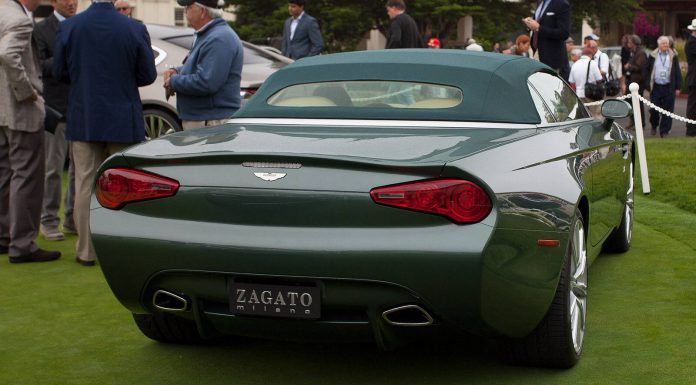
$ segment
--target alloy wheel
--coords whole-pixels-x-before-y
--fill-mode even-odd
[[[572,248],[570,266],[570,289],[568,307],[569,305],[568,313],[570,316],[570,324],[572,340],[576,354],[580,354],[582,349],[586,323],[587,287],[587,270],[588,272],[585,238],[582,220],[578,218],[575,222],[574,231],[572,238]]]
[[[625,238],[630,245],[632,238],[632,230],[634,210],[634,167],[633,163],[630,163],[629,176],[629,183],[628,187],[623,219],[625,224]]]
[[[144,116],[145,122],[145,132],[146,140],[154,139],[176,131],[176,128],[169,122],[164,118],[160,116],[152,114],[147,114]]]

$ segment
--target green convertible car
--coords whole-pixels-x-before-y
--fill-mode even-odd
[[[387,349],[418,338],[450,338],[458,334],[498,338],[514,363],[570,368],[581,356],[586,322],[589,265],[602,250],[621,252],[629,249],[633,224],[633,138],[613,121],[628,116],[631,107],[622,100],[605,100],[599,118],[593,118],[571,88],[547,66],[522,57],[452,50],[389,50],[326,55],[299,60],[272,75],[246,105],[225,125],[168,135],[128,149],[109,158],[100,168],[91,207],[92,239],[109,286],[146,336],[162,342],[196,342],[232,335],[307,341],[370,340]]]

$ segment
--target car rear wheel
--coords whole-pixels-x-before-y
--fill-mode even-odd
[[[563,368],[569,368],[576,364],[582,352],[585,331],[587,296],[587,278],[588,264],[587,260],[585,231],[582,216],[578,210],[573,223],[570,240],[559,282],[554,299],[545,317],[531,334],[523,339],[508,341],[507,350],[508,358],[518,364]]]
[[[173,132],[181,131],[182,127],[178,119],[170,113],[156,108],[145,108],[143,112],[145,123],[145,132],[146,140],[154,139]]]
[[[634,214],[634,200],[633,163],[630,163],[629,168],[629,181],[622,218],[620,226],[616,229],[614,231],[608,240],[604,243],[604,250],[610,252],[622,253],[627,251],[630,249],[632,237],[632,230]]]
[[[162,313],[157,313],[153,314],[132,314],[137,326],[144,335],[156,341],[168,343],[179,343],[192,344],[204,342],[201,337],[194,322],[189,320]]]

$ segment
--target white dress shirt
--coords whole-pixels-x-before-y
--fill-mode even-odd
[[[602,80],[602,77],[597,64],[594,60],[590,60],[590,56],[583,55],[578,61],[574,63],[571,69],[569,79],[569,83],[575,84],[578,97],[583,98],[585,97],[585,92],[586,77],[588,82],[595,83]],[[589,70],[589,78],[587,74],[588,67],[588,62],[590,63]]]

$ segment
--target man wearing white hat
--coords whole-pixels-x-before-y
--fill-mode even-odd
[[[685,46],[685,51],[688,64],[687,80],[688,90],[687,113],[687,118],[689,119],[696,120],[696,19],[693,19],[691,23],[687,28],[691,31],[691,35],[688,40]],[[686,136],[696,136],[696,124],[687,124]]]

